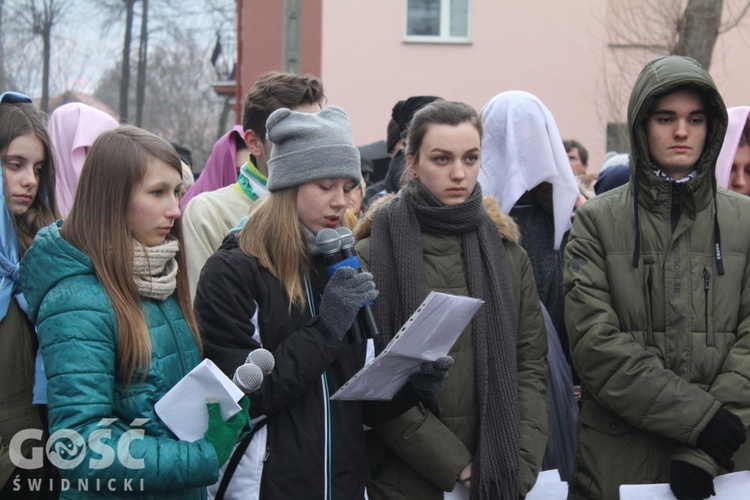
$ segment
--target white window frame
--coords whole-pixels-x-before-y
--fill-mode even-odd
[[[441,4],[440,30],[440,34],[436,36],[432,35],[408,35],[408,28],[409,0],[405,0],[404,5],[405,18],[404,29],[404,42],[411,43],[435,43],[458,44],[471,44],[471,20],[472,0],[466,0],[467,4],[467,22],[466,30],[467,36],[463,37],[451,36],[450,31],[451,14],[450,9],[451,0],[439,0]]]

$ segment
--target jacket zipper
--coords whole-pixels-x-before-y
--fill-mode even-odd
[[[323,473],[323,498],[327,500],[332,500],[332,477],[331,464],[332,460],[331,443],[330,402],[330,396],[328,386],[327,376],[324,371],[321,377],[323,403],[323,434],[324,438]],[[316,307],[311,282],[309,276],[305,276],[304,282],[307,299],[311,317],[315,317],[316,313]]]
[[[653,330],[654,330],[653,303],[653,276],[652,278],[653,270],[653,266],[649,265],[648,267],[647,284],[647,290],[648,294],[647,301],[647,312],[649,317],[647,335],[647,340],[646,338],[647,345],[655,345]]]
[[[706,337],[707,345],[711,346],[715,345],[714,331],[712,318],[710,313],[712,308],[712,299],[710,291],[711,274],[708,268],[704,268],[703,274],[704,280],[705,304],[705,315]]]

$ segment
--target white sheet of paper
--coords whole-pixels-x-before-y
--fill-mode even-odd
[[[225,421],[240,410],[238,402],[245,394],[211,361],[206,359],[194,368],[171,389],[155,404],[155,410],[157,414],[165,424],[179,439],[192,442],[203,437],[208,426],[207,400],[219,401],[222,417]]]
[[[717,495],[710,497],[712,500],[734,500],[750,497],[750,471],[740,471],[719,476],[714,479],[714,488]],[[645,499],[654,500],[676,500],[668,484],[639,484],[637,485],[621,485],[619,490],[620,496],[620,500],[641,500]]]
[[[541,471],[534,486],[526,496],[526,500],[566,500],[568,493],[568,486],[567,482],[562,482],[558,470],[553,470]],[[453,491],[444,493],[444,500],[468,500],[470,491],[461,485],[457,484]]]
[[[540,471],[535,484],[526,496],[526,500],[563,500],[567,499],[568,493],[568,483],[561,481],[558,469]]]
[[[436,292],[431,292],[394,337],[382,353],[345,383],[331,398],[335,400],[389,400],[396,394],[411,374],[419,371],[422,361],[432,361],[447,354],[465,327],[484,302],[479,299]]]

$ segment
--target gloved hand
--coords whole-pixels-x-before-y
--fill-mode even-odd
[[[703,500],[715,494],[713,483],[713,479],[709,473],[700,468],[685,462],[675,460],[671,461],[669,485],[673,493],[678,500]]]
[[[450,368],[454,363],[453,357],[445,356],[437,359],[431,362],[423,362],[421,365],[421,371],[413,373],[408,379],[418,397],[425,400],[431,399],[439,394],[443,387]]]
[[[225,422],[222,418],[219,403],[207,403],[208,413],[208,428],[203,436],[214,446],[218,460],[219,469],[227,462],[238,439],[241,432],[247,424],[249,417],[248,411],[250,403],[246,395],[240,401],[241,410],[234,415]]]
[[[364,305],[375,300],[378,294],[371,273],[359,273],[353,268],[345,266],[337,269],[329,281],[323,293],[323,297],[319,309],[319,316],[338,339],[342,339],[353,323],[360,308]]]
[[[732,456],[746,440],[746,429],[739,417],[722,407],[720,407],[699,436],[697,440],[696,447],[704,451],[710,456],[722,467],[728,471],[732,471],[735,465],[731,459]]]

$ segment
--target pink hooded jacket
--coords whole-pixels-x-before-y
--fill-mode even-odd
[[[78,102],[63,105],[55,109],[51,115],[47,126],[52,146],[56,172],[56,199],[60,216],[64,218],[69,212],[72,205],[81,171],[86,155],[86,149],[91,146],[100,133],[116,128],[118,124],[116,120],[106,113],[88,105]]]
[[[750,115],[750,106],[740,106],[727,108],[728,116],[728,125],[722,148],[718,157],[715,170],[716,181],[718,186],[728,189],[729,181],[733,163],[739,144],[741,136]]]
[[[240,125],[236,125],[216,142],[197,181],[188,190],[182,198],[181,205],[183,212],[191,198],[203,192],[213,191],[237,182],[236,154],[238,141],[242,147],[244,143],[244,128]]]

